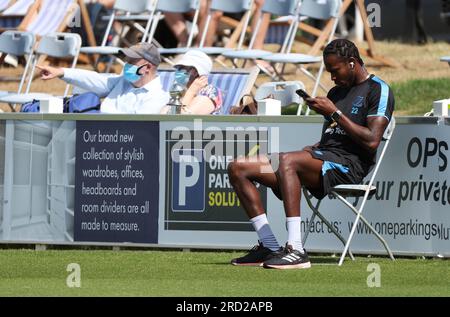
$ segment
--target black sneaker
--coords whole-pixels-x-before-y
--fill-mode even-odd
[[[284,269],[298,269],[308,268],[312,267],[305,249],[303,254],[299,251],[293,249],[291,245],[287,245],[283,253],[279,253],[278,255],[267,260],[263,264],[263,268]]]
[[[253,247],[245,256],[238,258],[233,259],[231,262],[232,265],[239,266],[262,266],[263,263],[271,258],[280,254],[284,252],[282,247],[277,251],[273,251],[268,248],[264,247],[260,241],[259,244]]]

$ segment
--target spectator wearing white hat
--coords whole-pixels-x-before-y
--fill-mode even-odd
[[[198,115],[219,114],[223,103],[223,95],[220,89],[208,83],[208,76],[212,69],[212,61],[209,56],[202,52],[197,50],[190,50],[181,57],[174,67],[176,68],[175,77],[175,81],[186,89],[181,101],[183,106],[181,110],[181,114],[194,114]],[[167,113],[170,107],[165,107],[161,113]]]

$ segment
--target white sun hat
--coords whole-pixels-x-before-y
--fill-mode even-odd
[[[213,64],[211,59],[208,55],[201,51],[197,50],[191,50],[187,52],[176,62],[175,66],[191,66],[195,68],[200,76],[204,76],[209,75],[212,69]]]

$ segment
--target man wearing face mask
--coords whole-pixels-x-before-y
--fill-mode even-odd
[[[68,83],[93,93],[104,99],[101,105],[101,112],[111,114],[159,114],[161,110],[169,101],[169,94],[163,90],[161,82],[157,72],[157,68],[161,61],[160,55],[157,48],[153,45],[148,43],[141,43],[120,51],[125,57],[126,62],[122,75],[118,75],[100,74],[96,72],[78,69],[58,68],[47,66],[38,66],[41,71],[42,80],[50,80],[55,78],[59,78]]]

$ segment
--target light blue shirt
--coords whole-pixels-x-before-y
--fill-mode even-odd
[[[170,98],[169,93],[163,90],[159,76],[155,77],[152,81],[140,88],[136,88],[121,75],[102,74],[95,72],[86,70],[65,68],[64,71],[63,81],[87,91],[97,94],[101,98],[105,98],[101,105],[101,112],[112,114],[160,114],[162,108],[168,103]]]

